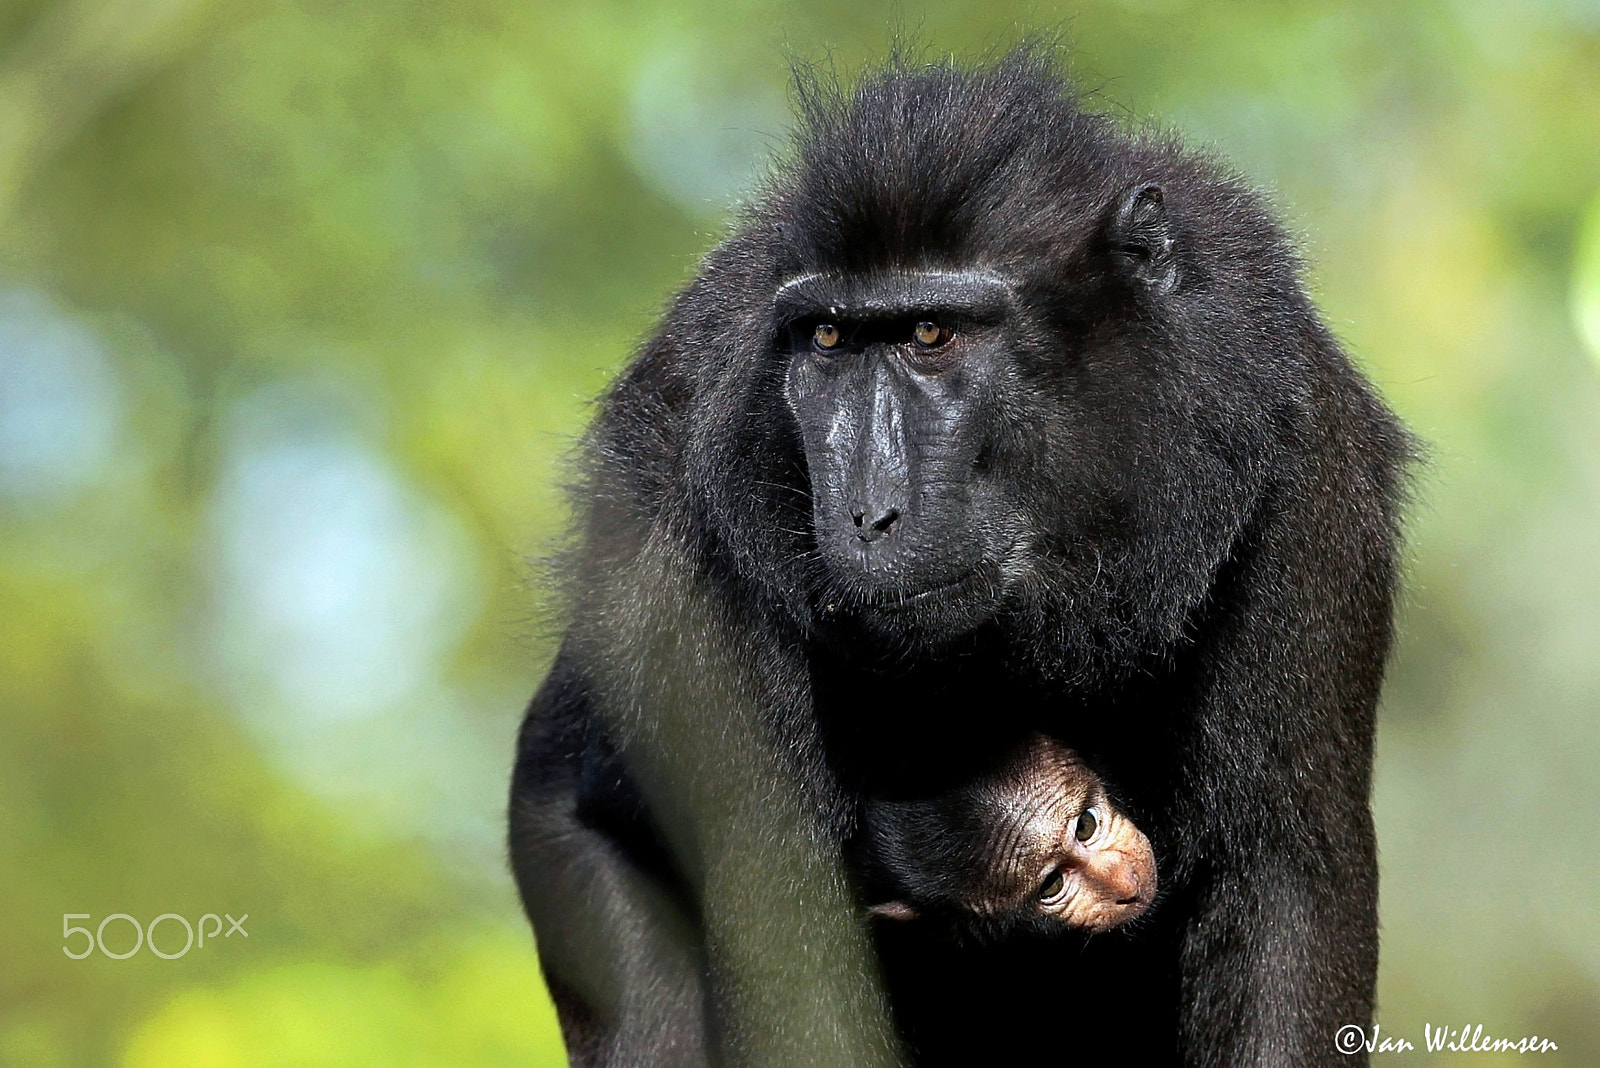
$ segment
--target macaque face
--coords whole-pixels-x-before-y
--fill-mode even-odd
[[[930,911],[956,919],[957,926],[1002,933],[1019,924],[1037,929],[1066,928],[1096,932],[1110,929],[1146,912],[1156,891],[1155,859],[1148,839],[1108,798],[1102,781],[1073,751],[1040,734],[1029,740],[1002,768],[947,797],[933,816],[899,825],[917,827],[916,835],[899,835],[894,853],[902,883],[915,888],[904,898],[872,906],[872,915],[909,921]],[[896,822],[879,820],[880,829]]]
[[[1155,863],[1149,841],[1128,818],[1109,804],[1097,780],[1073,818],[1049,821],[1033,841],[1027,860],[1019,858],[1019,874],[1024,874],[1030,865],[1041,871],[1028,902],[1015,904],[1068,926],[1091,931],[1106,931],[1143,913],[1151,904],[1155,888]]]

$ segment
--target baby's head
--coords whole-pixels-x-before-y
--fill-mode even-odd
[[[995,771],[929,800],[869,802],[864,817],[861,839],[870,892],[882,901],[870,908],[872,914],[897,921],[935,915],[955,922],[957,927],[998,935],[1015,929],[1104,931],[1141,915],[1152,902],[1157,881],[1151,843],[1128,818],[1109,803],[1103,783],[1072,750],[1038,734]]]

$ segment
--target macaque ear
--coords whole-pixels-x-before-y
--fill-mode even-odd
[[[1159,185],[1144,184],[1125,191],[1111,221],[1108,237],[1111,253],[1122,269],[1135,279],[1163,292],[1173,289],[1178,281],[1177,261],[1174,252],[1174,237],[1167,213],[1164,193]]]
[[[890,901],[869,907],[868,912],[871,915],[897,921],[909,921],[917,918],[919,914],[915,907],[906,902],[900,901]]]

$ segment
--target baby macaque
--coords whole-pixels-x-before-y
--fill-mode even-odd
[[[1155,859],[1147,837],[1108,801],[1103,783],[1074,751],[1042,735],[1033,736],[997,770],[933,798],[908,801],[870,800],[865,811],[858,845],[873,915],[899,921],[934,916],[961,930],[992,938],[1023,929],[1043,933],[1068,929],[1101,932],[1139,916],[1151,905],[1156,887]]]

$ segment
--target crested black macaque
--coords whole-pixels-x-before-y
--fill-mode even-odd
[[[1045,935],[1065,930],[1105,931],[1136,918],[1150,906],[1156,890],[1155,861],[1148,838],[1110,801],[1103,782],[1076,753],[1043,735],[1035,735],[998,768],[933,798],[895,801],[867,798],[852,849],[875,916],[895,921],[932,920],[954,934],[992,940],[1026,930]]]
[[[843,91],[805,82],[796,145],[606,394],[589,433],[570,574],[569,630],[521,732],[511,795],[511,860],[575,1064],[1026,1065],[1049,1059],[1202,1066],[1352,1064],[1333,1047],[1339,1026],[1370,1023],[1377,957],[1375,844],[1369,797],[1374,710],[1389,647],[1408,437],[1316,315],[1288,240],[1254,193],[1222,166],[1159,135],[1126,132],[1080,105],[1048,56],[1023,51],[990,66],[893,62]],[[1141,920],[1085,939],[1018,936],[981,944],[929,937],[914,923],[869,923],[846,852],[866,798],[929,799],[999,763],[1036,732],[1058,739],[1119,787],[1118,803],[1151,841],[1163,892]]]

